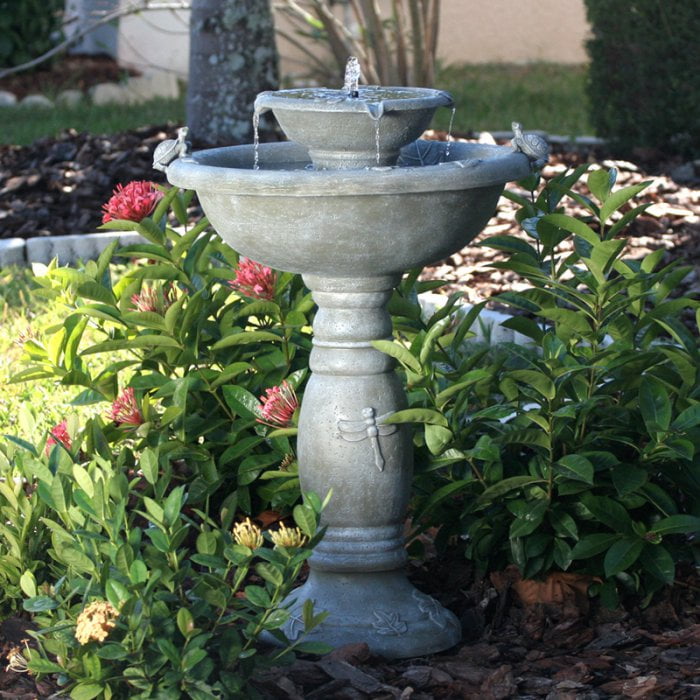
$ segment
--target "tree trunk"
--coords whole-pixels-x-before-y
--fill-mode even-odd
[[[252,137],[252,119],[254,99],[259,92],[277,88],[277,57],[273,23],[268,0],[193,0],[190,25],[190,63],[187,102],[187,121],[193,139],[207,142],[212,145],[227,145],[249,141]]]

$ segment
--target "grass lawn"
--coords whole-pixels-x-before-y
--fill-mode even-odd
[[[451,92],[457,104],[453,128],[454,133],[488,130],[510,130],[512,121],[520,121],[526,129],[538,129],[554,134],[573,136],[594,134],[594,130],[589,121],[587,97],[585,91],[587,66],[544,63],[523,65],[494,64],[449,66],[439,71],[435,87]],[[447,129],[450,116],[448,110],[440,110],[433,122],[436,128]]]
[[[541,129],[548,132],[566,135],[593,134],[593,129],[589,123],[587,98],[585,94],[586,66],[539,63],[524,65],[493,64],[449,66],[439,70],[436,87],[450,91],[455,98],[457,106],[453,128],[455,134],[475,130],[508,130],[513,120],[521,121],[526,129]],[[173,122],[181,124],[185,121],[184,97],[178,100],[157,99],[141,105],[94,106],[87,102],[76,107],[47,110],[29,110],[17,107],[0,109],[0,119],[4,126],[0,133],[0,143],[26,145],[43,136],[53,136],[67,127],[98,134],[116,133],[141,126]],[[447,129],[450,115],[448,110],[439,110],[433,123],[436,128]]]
[[[0,108],[0,120],[3,124],[3,128],[0,132],[0,143],[18,145],[27,145],[40,138],[47,136],[54,136],[63,130],[72,128],[79,132],[86,131],[96,134],[110,134],[130,130],[141,126],[163,124],[167,122],[185,123],[185,105],[184,97],[178,100],[159,98],[137,105],[94,105],[87,100],[74,107],[56,107],[50,110],[29,109],[20,107],[10,107]]]

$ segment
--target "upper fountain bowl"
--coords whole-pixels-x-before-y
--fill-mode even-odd
[[[396,164],[401,148],[415,141],[429,125],[435,110],[442,106],[451,107],[454,103],[448,92],[427,88],[359,86],[356,98],[343,90],[335,90],[324,88],[308,88],[274,91],[260,93],[255,102],[256,115],[271,110],[287,138],[305,146],[315,169],[357,169],[376,166],[390,166]]]

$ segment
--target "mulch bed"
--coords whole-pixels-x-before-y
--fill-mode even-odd
[[[392,698],[423,700],[455,698],[544,698],[551,700],[614,698],[700,698],[700,579],[694,571],[681,571],[676,586],[663,592],[646,608],[630,602],[625,610],[606,611],[563,584],[555,598],[525,605],[516,591],[517,578],[511,570],[485,580],[477,579],[458,548],[448,554],[410,565],[410,576],[423,591],[435,596],[461,618],[464,642],[454,649],[430,657],[390,662],[370,655],[365,645],[349,645],[322,659],[300,659],[295,664],[264,675],[258,682],[261,693],[270,698],[341,700]],[[100,209],[116,184],[142,178],[163,182],[162,174],[151,169],[152,152],[160,140],[175,137],[175,125],[161,125],[110,136],[93,136],[69,131],[26,147],[0,146],[0,238],[58,235],[94,231],[100,220]],[[544,176],[586,161],[617,167],[621,186],[649,179],[653,181],[640,200],[653,204],[629,232],[632,254],[638,257],[662,246],[668,261],[679,258],[693,269],[679,291],[700,292],[700,191],[695,183],[680,185],[668,175],[678,163],[612,161],[606,153],[586,149],[555,152]],[[498,253],[471,245],[426,271],[426,276],[449,280],[449,288],[461,290],[471,302],[517,287],[520,282],[511,273],[489,270]],[[50,683],[35,684],[32,677],[5,670],[0,658],[0,698],[45,698],[59,690]],[[515,208],[504,200],[482,236],[501,234],[521,235],[515,221]],[[11,618],[0,623],[0,657],[26,636],[22,618]]]

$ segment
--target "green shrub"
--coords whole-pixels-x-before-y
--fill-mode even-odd
[[[517,272],[531,287],[498,297],[522,313],[503,324],[530,338],[530,348],[517,345],[496,351],[465,349],[461,342],[479,310],[474,309],[455,325],[447,305],[422,326],[418,314],[397,329],[409,340],[375,343],[403,365],[410,389],[411,407],[388,420],[423,424],[417,435],[416,516],[427,524],[442,526],[442,538],[457,534],[467,540],[466,552],[482,571],[498,570],[513,562],[525,578],[541,577],[554,570],[570,571],[601,579],[594,587],[607,605],[616,606],[620,590],[645,597],[674,580],[677,563],[699,557],[696,538],[700,528],[700,345],[678,318],[683,311],[692,311],[700,325],[699,301],[669,295],[691,268],[661,264],[663,248],[639,260],[626,259],[624,229],[647,205],[630,208],[629,202],[647,183],[614,190],[615,171],[596,170],[587,176],[590,198],[569,191],[588,167],[554,177],[538,195],[509,195],[522,205],[518,217],[531,242],[510,236],[492,236],[483,243],[508,253],[509,258],[494,267]],[[560,205],[566,193],[587,209],[586,219],[567,216]]]
[[[19,65],[39,56],[51,49],[60,39],[62,17],[64,8],[64,0],[0,0],[0,67],[10,67]]]
[[[292,658],[294,651],[323,652],[326,648],[299,638],[290,643],[279,630],[290,614],[280,606],[323,531],[316,531],[322,503],[312,494],[294,511],[297,528],[278,529],[265,537],[274,546],[268,547],[258,527],[248,522],[231,529],[223,527],[204,511],[189,504],[190,487],[180,484],[167,456],[154,447],[142,450],[137,471],[128,469],[117,459],[80,460],[60,445],[53,446],[50,460],[28,447],[13,447],[0,463],[2,516],[15,520],[2,526],[0,541],[4,545],[17,533],[17,548],[24,556],[3,553],[1,575],[11,568],[12,582],[25,596],[23,608],[32,615],[35,644],[21,652],[31,671],[39,676],[53,673],[72,698],[251,697],[247,684],[256,669]],[[277,639],[283,649],[267,654],[259,654],[259,637],[264,631]],[[324,617],[307,604],[304,615],[307,632]],[[42,566],[28,554],[44,559]],[[25,663],[15,655],[14,664]]]
[[[36,282],[42,287],[35,293],[64,300],[64,321],[47,330],[44,339],[31,339],[24,343],[25,367],[13,381],[52,380],[78,389],[74,404],[95,407],[95,417],[85,423],[74,437],[72,450],[109,459],[116,449],[123,464],[132,467],[145,447],[159,448],[178,467],[180,479],[189,484],[189,501],[195,506],[208,500],[225,515],[224,525],[229,525],[237,509],[250,514],[270,506],[285,509],[300,498],[292,438],[297,431],[289,420],[272,431],[260,422],[261,397],[284,382],[301,391],[307,371],[313,303],[299,276],[263,271],[263,293],[234,291],[229,282],[248,267],[208,229],[206,219],[188,229],[186,210],[191,194],[171,188],[150,215],[134,220],[110,220],[104,227],[140,232],[150,243],[120,248],[119,255],[139,261],[118,277],[110,261],[117,246],[108,248],[97,262],[90,261],[81,269],[50,267]],[[134,421],[118,419],[113,412],[122,404],[139,415]],[[171,206],[186,231],[178,233],[165,222]],[[96,353],[111,360],[94,371],[86,361]]]
[[[635,148],[660,149],[666,153],[700,157],[700,74],[697,69],[700,59],[700,4],[683,0],[585,0],[594,37],[588,42],[588,52],[591,59],[589,89],[593,123],[599,135],[609,139],[622,150],[628,152]]]

